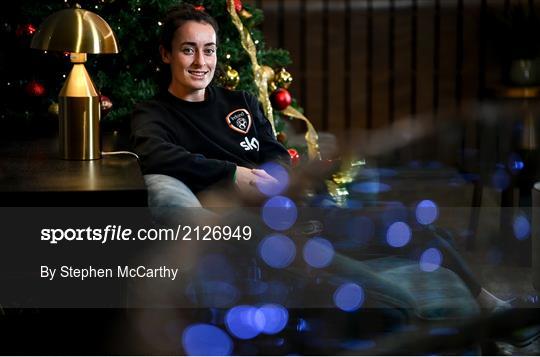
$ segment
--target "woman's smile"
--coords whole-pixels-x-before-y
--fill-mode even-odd
[[[209,71],[195,70],[188,70],[188,73],[193,77],[196,79],[202,80],[205,79],[205,78]]]

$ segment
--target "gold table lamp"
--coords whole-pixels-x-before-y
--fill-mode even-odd
[[[84,65],[87,53],[95,54],[104,53],[118,53],[118,46],[114,33],[110,27],[99,15],[78,7],[66,9],[57,12],[46,18],[34,35],[31,44],[32,48],[51,51],[71,52],[70,57],[73,67],[59,94],[59,140],[60,154],[64,159],[79,160],[91,160],[101,158],[100,133],[99,129],[100,111],[100,101],[99,94]]]

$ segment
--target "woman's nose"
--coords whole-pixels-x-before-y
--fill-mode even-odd
[[[202,51],[196,51],[194,58],[194,64],[201,65],[205,64],[205,62],[204,55]]]

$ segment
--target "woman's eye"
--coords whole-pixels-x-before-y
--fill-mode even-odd
[[[208,55],[210,55],[214,54],[216,50],[213,48],[209,48],[205,49],[204,53]]]
[[[187,55],[193,54],[194,53],[194,49],[192,48],[186,48],[182,49],[182,52]]]

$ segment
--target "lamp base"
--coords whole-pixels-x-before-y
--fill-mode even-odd
[[[71,160],[92,160],[101,158],[101,150],[99,128],[99,118],[100,108],[99,97],[59,97],[59,142],[60,154],[64,159]]]
[[[75,63],[59,95],[59,130],[60,154],[64,159],[73,160],[92,160],[101,158],[100,131],[99,125],[100,117],[100,102],[98,93],[82,62],[87,59],[85,54],[79,54],[79,56],[72,56],[72,61],[82,61]]]

